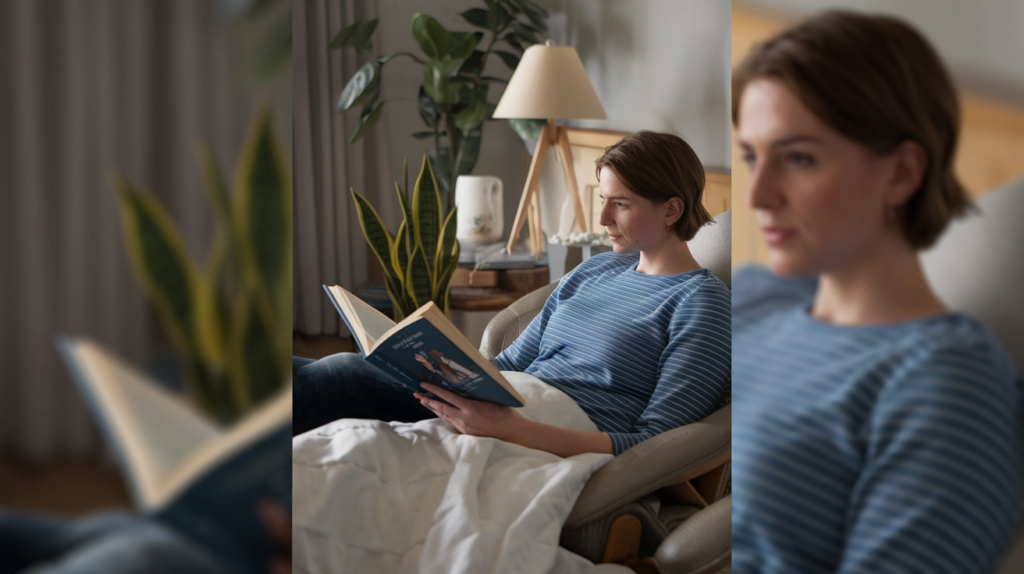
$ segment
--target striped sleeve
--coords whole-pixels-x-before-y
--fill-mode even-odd
[[[669,322],[668,343],[661,355],[657,383],[646,408],[636,421],[631,432],[608,432],[616,455],[658,434],[702,419],[715,410],[728,396],[728,383],[731,378],[731,300],[728,290],[723,287],[717,288],[710,282],[693,293],[677,307]]]
[[[538,356],[542,337],[548,321],[557,306],[559,289],[565,284],[563,280],[548,298],[540,313],[529,323],[527,327],[513,343],[491,361],[501,370],[524,372]]]
[[[873,572],[992,573],[1016,526],[1020,511],[1021,455],[1019,441],[1022,400],[1019,378],[1008,377],[983,350],[962,347],[934,352],[923,352],[917,367],[895,375],[878,400],[868,426],[864,465],[851,493],[847,514],[847,536],[838,572],[848,574]]]

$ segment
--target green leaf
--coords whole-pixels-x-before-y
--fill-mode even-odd
[[[497,55],[509,69],[514,71],[518,65],[519,61],[519,57],[511,53],[505,51],[497,50],[493,50],[492,54],[493,53]]]
[[[462,62],[458,70],[458,73],[463,75],[474,76],[480,72],[483,66],[483,60],[484,52],[480,50],[474,50],[472,54]]]
[[[415,233],[414,220],[411,209],[408,203],[406,193],[399,189],[399,201],[403,217],[403,223],[406,228],[406,233],[403,239],[405,250],[405,259],[411,256],[412,250],[415,243]]]
[[[486,104],[478,100],[471,103],[458,113],[454,115],[454,119],[456,126],[464,132],[468,132],[478,127],[482,122],[486,113]]]
[[[540,136],[541,131],[546,122],[544,119],[508,119],[509,124],[521,139],[525,142],[531,141],[535,142]]]
[[[433,264],[435,271],[435,276],[441,278],[450,265],[452,253],[456,242],[457,222],[457,207],[451,210],[444,222],[441,229],[440,242],[440,247],[437,251],[434,258]],[[435,291],[432,296],[436,301],[439,291]]]
[[[432,170],[435,175],[435,178],[441,191],[446,191],[450,189],[449,174],[450,159],[449,148],[442,147],[435,153],[428,154]]]
[[[502,40],[521,53],[525,50],[518,38],[515,32],[511,32],[502,37]]]
[[[469,57],[475,49],[478,41],[477,36],[471,33],[457,32],[451,32],[450,35],[453,39],[453,43],[449,53],[445,54],[458,64]]]
[[[206,363],[218,369],[224,369],[226,365],[226,335],[230,317],[224,298],[225,286],[225,271],[230,235],[230,227],[219,226],[216,231],[203,278],[197,284],[194,322],[196,326],[195,337],[198,349]]]
[[[419,113],[424,122],[427,126],[432,128],[436,126],[441,119],[444,113],[443,108],[436,103],[426,93],[423,85],[421,85],[418,92],[418,101]]]
[[[420,132],[414,132],[412,135],[413,139],[422,140],[426,139],[431,138],[436,134],[431,131],[422,131]]]
[[[437,104],[449,104],[458,102],[458,87],[449,84],[449,75],[455,68],[457,63],[446,57],[441,60],[430,60],[424,68],[424,76],[423,85],[425,93]]]
[[[524,12],[532,23],[546,31],[546,20],[548,15],[545,9],[538,5],[528,0],[520,0],[518,3],[522,5]]]
[[[489,83],[498,83],[507,84],[509,80],[501,78],[489,76],[481,76],[480,79],[482,82]]]
[[[375,101],[374,103],[364,108],[350,139],[349,143],[353,143],[363,136],[378,120],[382,111],[384,101]]]
[[[114,180],[125,243],[132,267],[146,294],[153,303],[170,339],[186,357],[197,358],[194,338],[194,298],[199,280],[199,273],[189,256],[179,233],[167,212],[153,196],[139,192],[121,177]]]
[[[408,264],[410,253],[407,249],[408,238],[411,233],[407,226],[408,221],[403,221],[395,237],[395,240],[391,248],[391,265],[394,272],[398,277],[404,277]]]
[[[424,14],[418,13],[413,15],[412,26],[412,32],[413,36],[425,54],[431,59],[440,59],[450,53],[454,40],[451,35],[436,19]]]
[[[231,327],[228,344],[228,371],[233,397],[240,410],[246,410],[257,404],[277,390],[286,379],[286,372],[282,372],[275,360],[275,344],[273,335],[274,331],[267,322],[264,311],[260,307],[258,295],[251,290],[243,290]]]
[[[423,250],[418,244],[414,249],[406,272],[405,283],[406,291],[415,303],[417,308],[432,300],[433,280],[432,273]]]
[[[338,112],[343,112],[358,104],[363,104],[376,98],[380,90],[380,73],[381,64],[376,61],[371,61],[359,68],[343,89],[336,106]]]
[[[386,229],[378,213],[368,201],[362,196],[350,189],[357,209],[357,213],[364,236],[372,251],[377,257],[385,271],[385,275],[395,275],[388,270],[392,268],[389,264],[391,251],[394,241],[391,235]]]
[[[527,31],[521,31],[517,28],[514,33],[516,38],[527,48],[530,46],[540,43],[533,34]]]
[[[385,282],[388,294],[392,304],[393,317],[396,323],[401,321],[409,314],[417,309],[414,302],[409,296],[405,289],[404,284],[401,280],[385,275]]]
[[[343,47],[351,47],[361,54],[366,54],[372,52],[372,46],[370,38],[376,28],[378,21],[377,19],[371,19],[357,22],[341,30],[328,45],[328,50],[331,50]]]
[[[517,21],[515,25],[517,31],[522,31],[529,34],[546,34],[546,28],[544,27],[534,25],[528,22]]]
[[[467,22],[475,26],[488,29],[492,29],[488,21],[488,11],[481,8],[473,8],[460,14]]]
[[[457,158],[458,164],[456,175],[463,175],[471,173],[477,161],[480,149],[480,145],[482,134],[482,130],[479,127],[469,132],[460,140]]]
[[[428,157],[425,152],[420,173],[415,184],[411,209],[413,220],[413,227],[416,245],[422,249],[425,257],[432,258],[436,250],[440,229],[441,212],[440,197]]]
[[[292,200],[291,177],[274,135],[270,107],[265,107],[257,114],[246,140],[239,163],[233,207],[233,219],[245,268],[246,281],[258,286],[256,294],[259,304],[268,306],[273,315],[266,320],[290,324],[291,307],[292,233]],[[287,338],[283,329],[281,339]]]

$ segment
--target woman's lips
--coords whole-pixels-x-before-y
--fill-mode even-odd
[[[765,226],[761,229],[766,242],[770,245],[777,245],[782,243],[792,237],[796,233],[791,229],[787,229],[775,226]]]

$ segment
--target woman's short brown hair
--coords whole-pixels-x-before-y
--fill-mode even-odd
[[[732,120],[737,125],[739,105],[746,85],[758,78],[778,79],[817,117],[839,133],[881,155],[892,153],[903,141],[915,141],[927,151],[928,163],[920,188],[895,212],[904,237],[913,248],[922,249],[933,245],[953,217],[963,214],[972,203],[953,171],[953,159],[960,127],[960,112],[956,92],[945,67],[926,39],[912,27],[897,18],[831,11],[805,21],[756,46],[733,73]]]
[[[683,214],[673,225],[674,231],[682,241],[690,241],[700,227],[711,221],[711,217],[701,202],[705,181],[704,169],[696,154],[686,142],[676,135],[646,131],[639,131],[606,148],[604,154],[595,162],[598,179],[603,166],[612,169],[623,184],[634,193],[659,205],[674,197],[682,198],[684,206]]]

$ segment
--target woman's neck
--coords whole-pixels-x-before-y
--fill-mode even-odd
[[[651,275],[673,275],[696,270],[701,268],[700,264],[694,259],[686,243],[673,236],[660,244],[656,250],[640,251],[640,261],[637,266],[636,271],[640,273]]]
[[[879,242],[874,252],[863,254],[858,261],[841,269],[822,273],[811,311],[813,317],[824,322],[850,326],[900,323],[946,312],[945,307],[930,288],[923,272],[917,253],[901,239],[894,238],[889,241]]]

